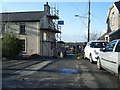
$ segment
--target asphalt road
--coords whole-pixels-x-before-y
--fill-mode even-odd
[[[76,60],[74,55],[70,55],[63,59],[59,59],[41,60],[19,60],[3,61],[2,64],[2,88],[118,88],[118,81],[117,76],[114,75],[104,70],[98,70],[96,64],[92,64],[87,60],[82,59],[80,60]]]

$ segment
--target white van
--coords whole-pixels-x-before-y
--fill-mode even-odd
[[[98,69],[102,69],[103,68],[110,72],[114,73],[114,74],[118,75],[119,79],[118,77],[119,81],[118,85],[120,88],[120,39],[116,40],[115,40],[109,43],[105,48],[100,50],[102,52],[100,52],[98,57],[97,64]]]
[[[105,48],[100,50],[102,52],[100,52],[98,57],[97,64],[98,69],[102,69],[103,68],[107,70],[116,74],[118,74],[118,71],[120,74],[120,39],[116,40],[115,40],[109,43]]]

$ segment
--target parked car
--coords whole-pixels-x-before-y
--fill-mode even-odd
[[[95,40],[97,41],[92,41],[88,42],[85,48],[84,49],[84,56],[85,60],[87,57],[89,59],[91,63],[96,62],[97,62],[97,58],[100,51],[100,48],[104,48],[108,43],[107,41],[101,40]]]
[[[117,75],[119,75],[119,81],[120,79],[120,39],[116,40],[115,40],[111,42],[103,49],[101,49],[98,57],[97,64],[98,69],[102,69],[103,68]]]

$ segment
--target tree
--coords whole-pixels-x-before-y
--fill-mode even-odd
[[[5,33],[3,34],[2,43],[2,56],[5,57],[10,58],[8,57],[12,58],[10,57],[15,57],[19,54],[22,49],[22,45],[21,45],[20,41],[15,34],[16,33],[10,32]]]
[[[90,41],[95,40],[97,40],[101,35],[101,33],[91,32],[90,33]],[[84,35],[84,37],[87,41],[88,38],[88,35],[86,35],[88,34]]]

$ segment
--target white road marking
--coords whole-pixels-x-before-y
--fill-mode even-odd
[[[27,70],[25,71],[19,71],[15,72],[22,75],[21,76],[29,75],[34,73],[38,71],[37,70],[41,69],[42,68],[51,62],[52,61],[44,61],[44,62],[37,64],[31,66],[23,69],[23,70]],[[27,71],[28,70],[30,71]],[[32,72],[32,70],[33,70],[33,71]]]
[[[55,80],[56,79],[57,81],[57,78],[43,78],[37,81],[43,82],[41,81],[51,80]]]

